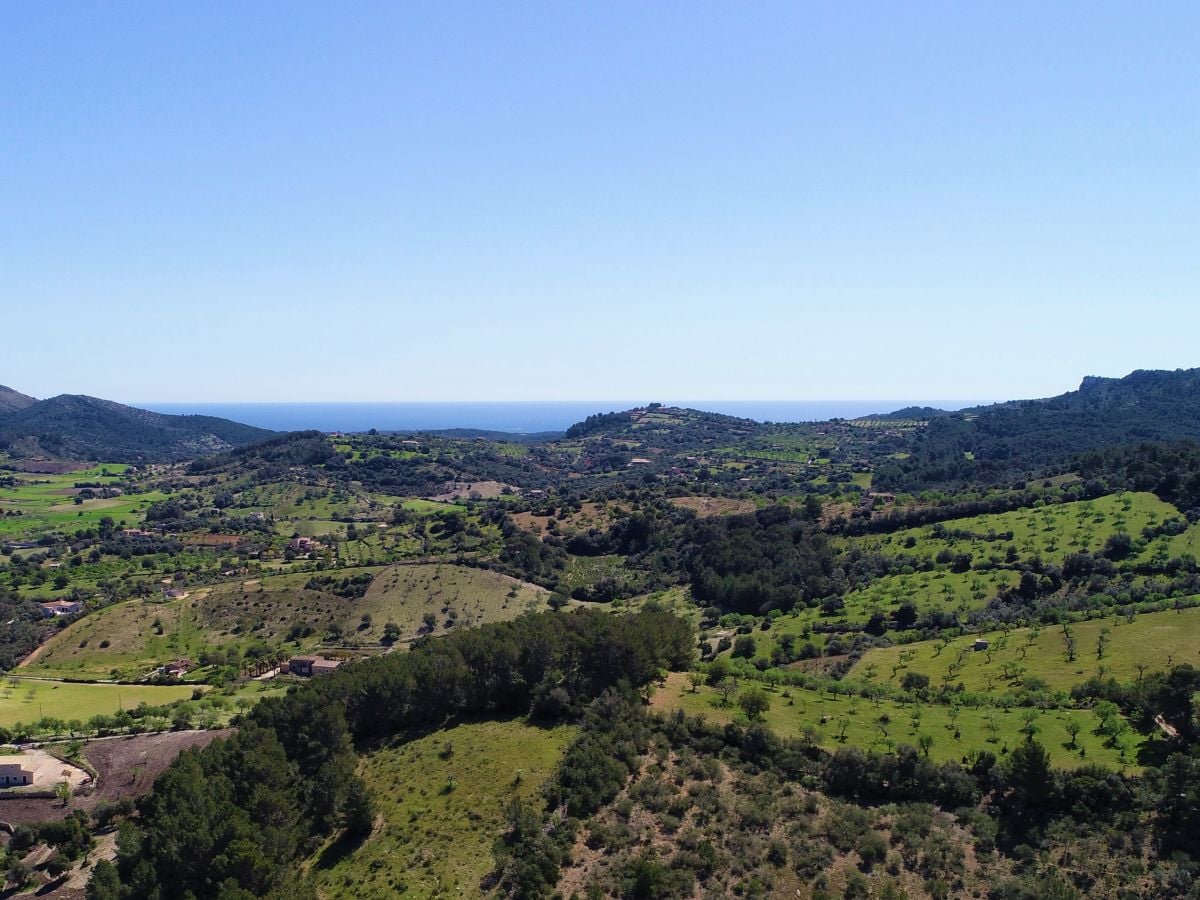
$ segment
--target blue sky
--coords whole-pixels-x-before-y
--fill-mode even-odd
[[[989,400],[1054,394],[1075,387],[1081,376],[1200,365],[1200,8],[1196,4],[1006,3],[71,3],[19,2],[0,7],[0,382],[39,396],[78,391],[123,400],[524,400],[612,398]]]

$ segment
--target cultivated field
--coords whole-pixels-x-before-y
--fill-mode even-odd
[[[18,723],[30,724],[48,715],[65,721],[78,720],[83,722],[98,714],[110,715],[123,709],[130,710],[143,703],[159,707],[191,696],[196,687],[189,685],[156,686],[152,685],[83,684],[25,678],[10,675],[0,679],[0,726],[10,727]]]
[[[954,554],[967,553],[975,560],[987,560],[998,564],[1004,562],[1011,546],[1022,560],[1038,556],[1048,562],[1061,562],[1069,553],[1101,550],[1109,537],[1119,531],[1139,540],[1143,528],[1181,515],[1174,507],[1151,494],[1127,492],[1084,501],[958,519],[938,525],[905,529],[888,535],[859,538],[858,543],[864,549],[893,554],[910,554],[931,559],[944,550]]]
[[[1095,733],[1100,721],[1088,710],[1035,710],[941,706],[849,697],[791,687],[768,692],[771,704],[763,723],[780,736],[792,738],[808,737],[827,749],[851,746],[888,752],[900,744],[918,745],[922,734],[933,739],[928,751],[931,759],[960,761],[972,751],[989,751],[1001,757],[1025,740],[1026,716],[1034,715],[1035,738],[1045,746],[1055,766],[1069,768],[1087,763],[1098,763],[1114,768],[1134,767],[1147,738],[1130,730],[1121,739],[1124,750],[1107,746],[1105,738]],[[651,706],[663,710],[680,709],[718,723],[732,722],[740,712],[735,697],[724,706],[716,689],[702,685],[695,693],[685,675],[675,672],[653,696]],[[1073,719],[1081,727],[1074,746],[1066,726]]]
[[[541,611],[547,608],[548,591],[490,571],[449,564],[392,565],[379,573],[363,598],[347,605],[341,618],[346,634],[356,634],[359,640],[379,641],[388,622],[395,622],[399,627],[402,640],[426,633],[441,634],[454,628],[512,619],[529,610]],[[363,623],[362,615],[370,615],[370,624]],[[432,629],[426,622],[425,616],[432,616]]]
[[[992,691],[1015,687],[1030,676],[1043,679],[1051,690],[1065,690],[1098,674],[1129,682],[1143,673],[1163,670],[1185,663],[1200,666],[1200,607],[1175,611],[1140,614],[1131,622],[1120,616],[1069,624],[1066,634],[1062,626],[1014,629],[1007,635],[997,632],[959,637],[946,642],[930,641],[869,650],[851,671],[851,677],[863,677],[870,669],[881,682],[898,682],[907,671],[928,675],[935,688],[947,680],[973,691]],[[970,649],[978,637],[989,641],[988,652],[977,652]],[[1075,645],[1075,659],[1070,660],[1068,632]]]

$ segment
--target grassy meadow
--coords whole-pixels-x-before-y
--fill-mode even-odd
[[[1013,629],[1006,635],[1001,631],[957,637],[948,642],[928,641],[869,650],[851,671],[851,677],[866,677],[869,671],[882,683],[899,683],[906,671],[929,675],[932,685],[939,686],[948,678],[972,691],[993,691],[1016,685],[1031,676],[1043,679],[1051,690],[1066,690],[1098,674],[1124,681],[1135,680],[1142,672],[1163,670],[1184,663],[1200,666],[1200,607],[1173,611],[1139,614],[1130,622],[1119,616],[1069,624],[1068,628],[1075,645],[1075,660],[1069,659],[1067,638],[1062,626]],[[970,650],[977,637],[989,640],[988,652]]]
[[[972,751],[989,751],[1001,756],[1024,741],[1027,716],[1034,714],[1035,738],[1045,746],[1055,767],[1069,768],[1086,763],[1099,763],[1114,768],[1136,767],[1138,752],[1148,739],[1130,730],[1121,738],[1124,751],[1106,745],[1106,739],[1095,732],[1100,721],[1088,710],[1044,710],[959,707],[909,703],[881,699],[870,700],[791,687],[767,692],[771,702],[762,722],[780,736],[792,738],[808,737],[827,749],[850,745],[877,751],[890,751],[900,744],[918,746],[921,734],[933,738],[928,753],[930,759],[959,761]],[[722,705],[721,695],[712,687],[702,686],[694,692],[686,676],[678,673],[668,676],[666,684],[654,693],[652,707],[665,711],[680,709],[691,715],[701,715],[716,723],[732,722],[740,715],[735,696],[729,705]],[[1066,724],[1073,720],[1081,726],[1074,744]]]
[[[84,721],[98,714],[111,714],[123,709],[133,709],[142,703],[158,706],[189,698],[196,688],[191,685],[172,685],[166,686],[142,685],[86,684],[30,679],[11,675],[0,678],[0,726],[10,727],[18,723],[30,724],[48,715],[67,721],[76,720]]]
[[[538,794],[577,731],[568,725],[546,730],[517,720],[491,720],[466,723],[428,734],[399,746],[370,752],[361,760],[360,771],[375,801],[379,816],[374,832],[355,848],[335,843],[313,858],[310,868],[321,896],[330,900],[356,900],[360,898],[481,896],[480,882],[493,866],[492,844],[504,829],[503,804],[514,796],[537,802]]]
[[[1149,493],[1126,492],[1089,500],[958,519],[935,526],[922,526],[898,531],[891,534],[856,539],[863,549],[892,554],[910,554],[931,559],[944,550],[955,554],[968,553],[975,559],[1003,563],[1011,545],[1022,560],[1038,556],[1048,562],[1061,562],[1068,554],[1085,550],[1093,552],[1101,550],[1109,536],[1123,531],[1138,540],[1143,529],[1181,515],[1174,507]],[[954,532],[970,533],[971,537],[955,536]],[[942,528],[947,534],[943,537],[935,536]]]
[[[341,619],[346,632],[356,634],[359,640],[376,641],[382,638],[385,625],[390,621],[398,623],[402,639],[414,637],[421,633],[443,634],[454,628],[512,619],[529,610],[541,611],[548,607],[549,592],[490,571],[451,564],[392,565],[379,573],[363,598],[348,606]],[[430,632],[424,621],[426,615],[433,615],[434,627]],[[361,617],[366,614],[372,618],[365,628]]]

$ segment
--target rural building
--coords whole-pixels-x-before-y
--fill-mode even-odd
[[[177,678],[181,677],[196,667],[195,663],[189,659],[183,658],[167,664],[161,667],[160,671],[165,675]]]
[[[5,762],[0,764],[0,787],[27,785],[33,784],[34,770],[24,768],[20,762]]]
[[[629,465],[647,465],[652,463],[652,460],[647,458],[634,458],[630,460]]]
[[[329,674],[336,670],[341,664],[343,660],[333,660],[315,656],[298,656],[289,660],[288,667],[290,673],[303,677],[311,677],[315,675]]]
[[[45,617],[65,616],[77,614],[83,610],[83,603],[79,601],[56,600],[39,604]]]
[[[974,642],[973,649],[976,651],[983,651],[988,649],[989,645],[989,641],[985,639],[978,639]]]
[[[288,549],[298,553],[306,553],[316,549],[316,543],[311,537],[298,537],[289,542]]]

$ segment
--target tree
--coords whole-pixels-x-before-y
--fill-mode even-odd
[[[742,635],[737,638],[733,645],[732,654],[735,657],[748,658],[754,657],[756,650],[756,643],[754,637],[750,635]]]
[[[1081,729],[1080,723],[1075,718],[1068,718],[1065,727],[1071,739],[1070,746],[1074,749],[1077,745],[1077,736]]]
[[[1029,738],[1010,754],[1005,766],[1005,772],[1010,789],[1005,805],[1014,813],[1049,813],[1048,802],[1055,792],[1054,774],[1045,747]]]
[[[723,657],[718,657],[711,662],[707,669],[707,681],[710,686],[715,686],[719,684],[728,677],[730,670],[729,662]]]
[[[923,732],[918,739],[918,745],[923,755],[928,757],[930,750],[934,743],[934,739],[932,735]]]
[[[87,886],[87,900],[117,900],[120,896],[120,882],[116,868],[111,862],[105,859],[101,859],[96,863]]]
[[[738,683],[736,679],[731,677],[726,677],[716,684],[716,688],[721,696],[721,702],[723,706],[727,706],[733,695],[737,691]]]
[[[741,692],[738,699],[739,705],[751,721],[760,721],[770,707],[770,699],[764,691],[755,685]]]
[[[905,673],[901,681],[901,685],[902,689],[909,693],[922,694],[929,688],[930,680],[928,676],[920,673],[910,671]]]

